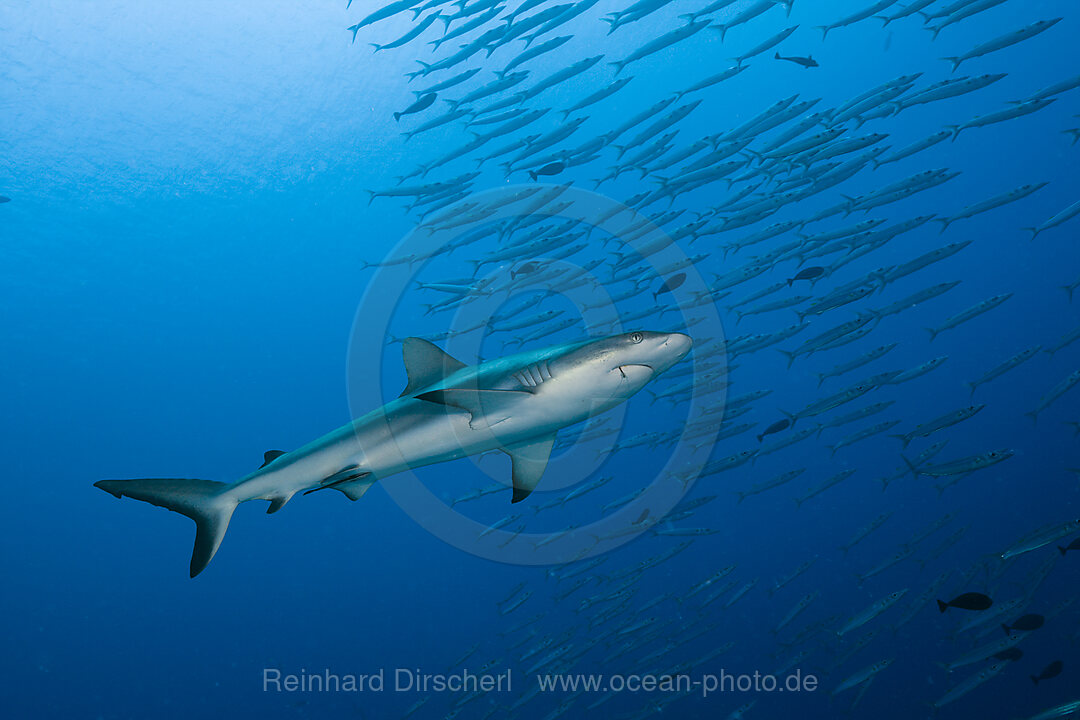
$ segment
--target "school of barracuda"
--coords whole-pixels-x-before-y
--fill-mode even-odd
[[[523,293],[487,321],[425,337],[433,341],[485,330],[509,350],[550,338],[608,334],[625,325],[686,331],[694,335],[696,365],[684,362],[657,383],[650,402],[678,408],[695,392],[723,399],[696,426],[653,430],[616,440],[615,451],[665,448],[683,437],[716,446],[697,483],[707,494],[687,498],[664,518],[643,518],[624,532],[646,534],[649,555],[628,564],[610,552],[537,572],[538,579],[509,588],[492,612],[507,617],[498,639],[512,656],[485,656],[484,641],[465,649],[450,667],[511,665],[531,673],[562,673],[591,668],[668,677],[706,671],[734,646],[720,634],[721,614],[739,603],[766,603],[775,618],[767,659],[777,674],[801,667],[818,674],[835,711],[857,708],[870,688],[902,664],[937,674],[936,693],[922,703],[936,709],[992,687],[1019,659],[1030,631],[1010,631],[1006,624],[1036,612],[1067,643],[1080,635],[1068,602],[1045,608],[1039,586],[1079,549],[1080,521],[1066,516],[1020,526],[974,565],[927,574],[909,588],[889,585],[895,566],[930,566],[966,538],[948,511],[856,574],[798,597],[787,589],[823,556],[860,547],[900,512],[868,507],[863,517],[843,517],[850,539],[839,548],[794,548],[778,570],[735,567],[714,548],[704,551],[699,583],[673,588],[660,581],[660,567],[718,530],[714,508],[784,494],[805,514],[841,483],[925,483],[927,504],[957,491],[954,486],[1019,463],[1022,449],[992,446],[960,451],[949,448],[950,428],[985,419],[995,383],[1030,372],[1046,390],[1027,409],[1031,420],[1080,426],[1075,395],[1080,369],[1053,375],[1044,363],[1061,352],[1075,360],[1080,328],[1004,353],[946,346],[938,338],[969,322],[989,327],[1019,289],[1003,285],[974,303],[949,301],[981,241],[958,233],[969,218],[1025,201],[1048,185],[1038,177],[997,178],[998,194],[974,198],[952,190],[965,168],[940,165],[934,153],[1002,122],[1021,126],[1031,114],[1061,112],[1080,87],[1076,63],[1045,63],[1045,85],[1018,90],[1013,102],[983,104],[980,115],[962,109],[946,127],[929,125],[921,139],[896,141],[891,133],[919,124],[919,107],[977,94],[1009,78],[994,53],[1018,44],[1034,52],[1044,33],[1077,33],[1061,2],[1030,7],[1030,22],[973,45],[950,43],[950,28],[995,9],[1007,0],[893,0],[817,3],[806,0],[678,0],[678,21],[656,21],[674,0],[641,0],[615,9],[597,0],[401,0],[379,8],[348,28],[354,43],[417,60],[401,85],[408,100],[392,119],[410,148],[429,132],[442,133],[435,154],[397,169],[398,182],[369,191],[371,202],[408,201],[405,209],[427,233],[463,231],[430,255],[392,256],[370,265],[415,264],[442,256],[465,260],[475,271],[466,276],[427,278],[410,291],[430,319],[499,293]],[[903,23],[927,28],[943,51],[910,73],[816,99],[791,91],[772,102],[734,112],[722,94],[727,85],[753,77],[757,63],[781,63],[793,73],[828,72],[825,61],[797,49],[844,41],[844,33],[892,31]],[[495,702],[480,691],[452,699],[423,697],[403,716],[568,718],[604,708],[619,693],[544,695],[533,686],[511,702]],[[942,656],[909,658],[890,639],[921,613],[937,614],[932,601],[970,590],[973,585],[995,597],[989,611],[946,618]],[[818,394],[802,407],[738,382],[739,365],[777,350]],[[962,351],[978,357],[985,371],[959,387],[947,412],[920,411],[918,382]],[[612,502],[593,501],[613,478],[608,474],[490,525],[516,533],[555,508],[594,502],[603,513],[629,503],[639,491]],[[1017,242],[1074,242],[1080,229],[1080,197],[1049,217],[1031,214],[1026,227],[1000,228]],[[880,466],[809,472],[799,464],[802,444],[814,439],[836,457],[873,437],[882,444]],[[621,311],[610,327],[587,327],[578,315],[550,304],[560,294],[600,284]],[[633,176],[637,185],[606,218],[578,216],[566,198],[571,186],[606,192]],[[672,67],[667,87],[636,88],[653,103],[620,104],[636,68]],[[629,719],[675,712],[693,691],[639,696]],[[1067,316],[1080,280],[1067,267],[1047,267],[1041,281],[1062,287],[1059,310]],[[695,335],[693,305],[715,305],[732,337]],[[895,208],[922,193],[939,193],[941,213],[911,216]],[[917,338],[890,334],[890,317],[917,312],[928,333]],[[671,300],[689,271],[705,277],[709,290],[674,308]],[[743,702],[727,699],[726,717],[768,716],[767,697]],[[614,438],[621,428],[599,416],[570,442]],[[855,598],[849,611],[803,623],[805,610],[832,604],[829,596]],[[639,47],[620,47],[620,29],[638,22],[656,31]],[[577,623],[547,622],[550,610],[530,610],[545,595],[577,617]],[[1030,718],[1070,717],[1080,711],[1080,701],[1030,710]],[[538,57],[577,48],[575,59],[553,70],[535,71]],[[1062,154],[1080,139],[1075,115],[1064,113],[1060,128]],[[414,23],[401,37],[380,37],[380,21],[406,16]],[[687,138],[685,119],[708,114],[716,134]],[[587,24],[606,24],[608,43],[574,44]],[[471,491],[449,502],[458,510],[503,488],[499,483]],[[889,365],[897,346],[921,347],[920,363]],[[618,127],[598,127],[588,113],[618,107]],[[951,268],[956,278],[944,283],[919,281],[930,266]],[[787,470],[750,472],[773,453],[790,461]],[[878,266],[873,254],[901,243],[906,257]],[[696,67],[690,47],[709,41],[711,66]],[[649,260],[673,245],[686,258],[658,267]],[[593,226],[621,221],[614,244]],[[852,355],[845,348],[866,336],[871,349]],[[687,651],[698,638],[709,638],[711,651]],[[494,199],[478,192],[518,182]],[[880,301],[886,289],[902,299]]]

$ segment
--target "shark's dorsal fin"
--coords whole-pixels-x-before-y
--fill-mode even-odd
[[[537,485],[545,470],[556,438],[554,434],[528,443],[516,445],[505,449],[512,459],[513,496],[511,502],[516,503],[521,501],[528,497]]]
[[[409,337],[402,342],[403,359],[408,379],[407,386],[399,397],[410,395],[423,388],[435,384],[455,372],[467,366],[432,343],[421,338]]]
[[[286,454],[286,451],[276,450],[269,450],[264,453],[264,461],[260,467],[260,469],[268,465],[282,455]]]

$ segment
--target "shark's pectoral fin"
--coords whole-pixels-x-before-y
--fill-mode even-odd
[[[530,390],[508,390],[465,388],[449,388],[426,392],[416,396],[420,400],[455,408],[468,412],[472,417],[470,424],[477,418],[484,418],[489,428],[510,417],[510,409],[506,401],[532,394]]]
[[[269,450],[264,453],[264,461],[260,467],[260,469],[268,465],[279,457],[286,454],[286,451],[276,450]]]
[[[428,341],[419,338],[411,337],[405,339],[402,344],[403,359],[408,379],[407,386],[399,397],[410,395],[423,388],[433,385],[466,366],[466,365]]]
[[[528,497],[537,485],[547,466],[556,438],[553,434],[544,438],[528,443],[516,445],[505,449],[512,459],[512,466],[513,492],[512,503],[517,503]]]

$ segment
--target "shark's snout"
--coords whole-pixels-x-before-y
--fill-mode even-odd
[[[649,332],[632,334],[630,338],[635,344],[632,351],[623,356],[628,360],[623,366],[633,364],[648,368],[654,376],[664,372],[684,358],[692,347],[694,341],[688,336],[681,333],[671,333]]]
[[[688,354],[693,345],[692,339],[687,335],[680,333],[666,333],[654,352],[657,360],[651,364],[656,373],[661,373],[676,364]]]
[[[682,333],[671,333],[667,335],[663,346],[676,356],[676,362],[684,357],[692,349],[693,341],[691,337]]]

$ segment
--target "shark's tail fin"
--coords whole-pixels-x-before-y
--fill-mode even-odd
[[[195,577],[208,565],[221,543],[237,504],[235,499],[225,497],[224,491],[229,485],[213,481],[193,479],[134,479],[130,480],[101,480],[94,485],[118,498],[126,496],[177,512],[191,518],[197,525],[195,543],[190,565],[190,576]]]

